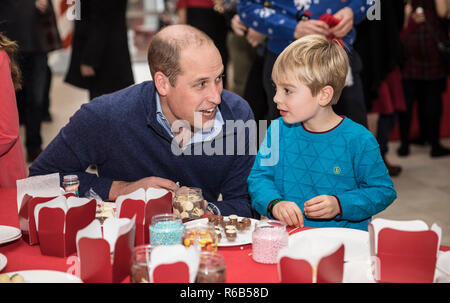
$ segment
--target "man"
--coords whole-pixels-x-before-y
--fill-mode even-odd
[[[365,0],[344,0],[340,1],[332,0],[277,0],[271,1],[248,0],[238,2],[237,6],[239,15],[244,24],[267,36],[268,40],[264,66],[263,80],[267,98],[268,113],[265,118],[272,120],[280,116],[273,99],[275,90],[271,80],[271,71],[277,56],[293,41],[307,35],[316,34],[342,39],[344,45],[349,54],[351,68],[352,72],[347,85],[343,91],[340,100],[334,108],[338,114],[347,116],[354,121],[367,127],[367,119],[363,93],[359,74],[362,68],[359,56],[352,48],[355,37],[354,25],[365,19],[369,6]],[[327,13],[340,20],[338,24],[332,28],[325,20],[318,20]]]
[[[234,128],[230,133],[224,121],[253,121],[253,115],[247,103],[240,97],[223,89],[223,75],[224,68],[220,54],[211,39],[204,33],[188,25],[173,25],[163,29],[153,37],[148,53],[148,61],[153,81],[148,81],[95,99],[88,104],[83,105],[30,168],[30,176],[58,172],[64,175],[76,173],[80,180],[80,193],[84,193],[91,188],[104,199],[114,200],[119,196],[133,192],[139,188],[155,187],[175,191],[178,185],[201,188],[211,212],[227,215],[234,213],[241,216],[253,217],[246,185],[246,180],[254,160],[254,155],[249,152],[249,136],[242,137]],[[93,163],[98,167],[98,175],[86,173],[86,168]],[[243,145],[247,151],[243,154],[238,152]],[[206,147],[216,148],[213,153]],[[220,193],[223,200],[217,203]]]

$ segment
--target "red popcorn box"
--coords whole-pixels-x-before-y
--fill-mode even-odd
[[[60,177],[59,173],[54,173],[52,174],[35,176],[22,179],[16,181],[17,191],[17,206],[19,217],[19,223],[23,238],[29,245],[34,245],[39,243],[38,234],[37,235],[34,213],[36,205],[47,202],[65,193],[60,187]]]
[[[331,241],[328,239],[305,240],[294,245],[281,249],[278,255],[278,268],[279,278],[282,283],[339,283],[343,282],[345,245],[339,241]]]
[[[173,210],[172,205],[172,193],[164,189],[149,188],[145,191],[142,187],[131,194],[120,196],[116,199],[116,217],[121,218],[131,218],[136,217],[136,225],[135,246],[150,243],[149,236],[149,227],[151,223],[151,218],[156,215],[164,213],[172,213]]]
[[[37,232],[35,218],[35,209],[37,205],[50,201],[58,197],[57,196],[47,197],[35,197],[25,194],[22,199],[20,204],[19,211],[19,223],[23,238],[29,245],[35,245],[39,243],[38,233]],[[70,193],[63,196],[67,198],[76,195]]]
[[[399,221],[377,218],[369,223],[370,246],[371,256],[374,257],[375,267],[374,277],[377,282],[410,283],[430,283],[434,281],[434,277],[441,236],[441,228],[434,223],[430,229],[426,223],[420,220],[404,221]]]
[[[199,269],[200,261],[200,249],[194,246],[186,247],[180,244],[174,245],[159,245],[152,248],[150,260],[148,265],[149,269],[149,275],[150,283],[194,283]]]
[[[90,200],[86,198],[81,198],[70,196],[68,198],[61,196],[47,202],[36,204],[34,214],[36,229],[38,234],[41,253],[45,255],[60,257],[66,257],[72,254],[76,251],[76,242],[75,240],[77,232],[87,226],[91,221],[95,219],[96,205],[95,199]]]
[[[130,273],[131,260],[135,236],[135,219],[121,218],[109,218],[104,221],[102,226],[98,220],[93,220],[87,227],[79,231],[76,237],[77,251],[80,267],[80,278],[87,283],[118,283],[123,281]]]

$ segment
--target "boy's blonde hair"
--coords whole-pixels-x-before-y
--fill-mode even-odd
[[[311,90],[312,96],[316,96],[322,88],[328,85],[334,89],[334,93],[330,103],[332,105],[337,103],[345,84],[349,63],[347,54],[341,45],[335,40],[329,40],[325,37],[320,35],[308,35],[297,40],[290,44],[278,57],[274,65],[272,73],[272,78],[274,82],[279,82],[292,81],[293,78],[304,84]]]

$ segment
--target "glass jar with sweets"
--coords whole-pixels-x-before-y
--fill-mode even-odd
[[[270,264],[276,264],[279,250],[288,245],[288,237],[289,235],[286,229],[286,224],[280,221],[274,220],[262,220],[258,222],[252,234],[252,257],[256,262]]]
[[[225,262],[224,257],[220,252],[214,252],[202,251],[200,254],[200,262],[195,282],[198,283],[226,283],[226,266]]]
[[[196,245],[203,251],[208,251],[213,252],[217,251],[217,247],[218,241],[215,230],[214,226],[205,223],[203,224],[198,224],[190,227],[186,227],[183,238],[183,246],[189,247],[192,245]]]
[[[73,193],[77,196],[79,196],[79,187],[80,183],[77,175],[65,175],[63,178],[63,187],[65,192],[68,193]]]
[[[202,195],[202,191],[200,188],[188,187],[183,186],[176,191],[175,192],[173,200],[173,204],[174,214],[182,219],[183,222],[201,218],[205,213],[205,206],[204,199]]]
[[[184,226],[180,218],[176,217],[174,214],[166,213],[153,216],[151,220],[151,224],[149,228],[150,236],[150,243],[153,245],[167,245],[182,244],[182,239],[184,232]]]

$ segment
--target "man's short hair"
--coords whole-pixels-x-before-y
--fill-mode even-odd
[[[180,61],[181,51],[189,47],[199,47],[205,44],[214,43],[209,36],[203,32],[189,25],[172,25],[164,28],[153,36],[148,51],[147,57],[151,75],[153,79],[156,72],[160,71],[161,72],[168,77],[171,85],[175,86],[177,76],[182,72],[181,70]]]
[[[298,80],[309,88],[313,96],[316,96],[322,88],[328,85],[334,89],[334,93],[330,103],[332,105],[337,103],[344,87],[348,69],[349,62],[347,54],[337,40],[329,40],[325,37],[320,35],[309,35],[301,38],[290,44],[278,57],[274,65],[272,73],[272,77],[275,82],[288,81],[294,79]]]

